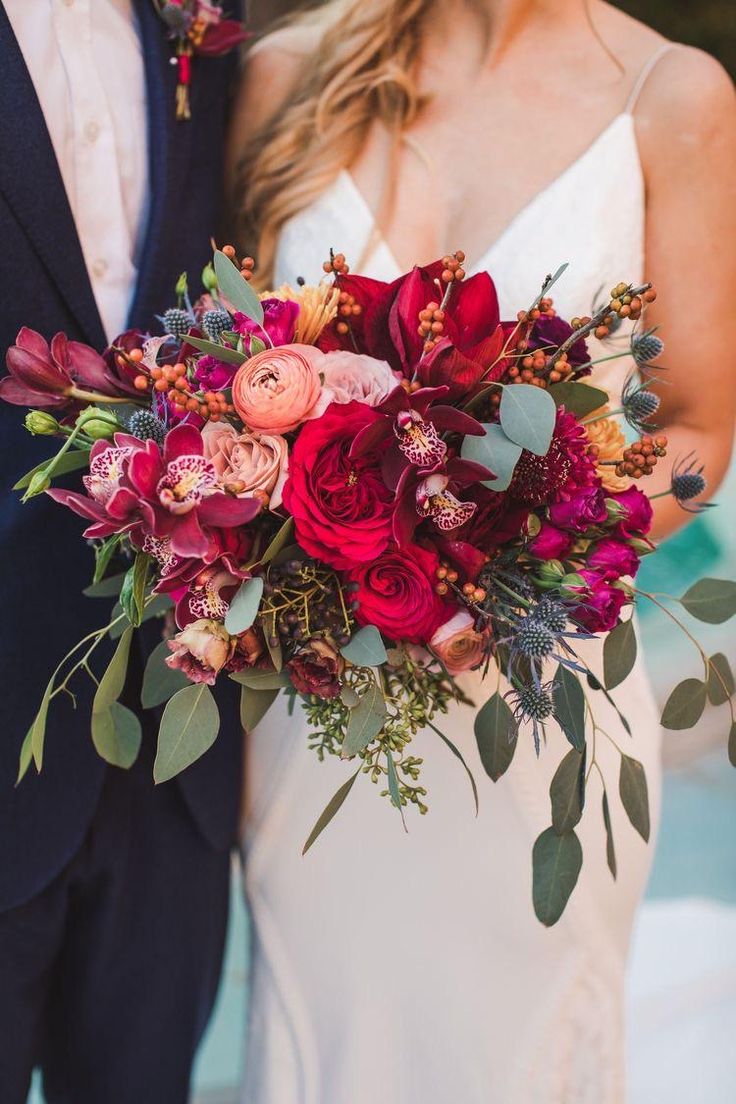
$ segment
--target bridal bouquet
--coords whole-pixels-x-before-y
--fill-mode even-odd
[[[184,276],[177,286],[178,305],[163,313],[160,336],[127,331],[103,354],[58,334],[50,342],[24,328],[9,352],[0,397],[33,408],[25,420],[31,433],[58,436],[60,450],[17,483],[27,499],[44,492],[85,519],[97,559],[91,594],[118,596],[110,621],[85,640],[54,670],[22,749],[19,775],[42,762],[46,713],[73,676],[91,672],[94,651],[108,634],[118,641],[113,658],[97,684],[91,720],[91,739],[105,761],[131,767],[141,744],[140,722],[120,701],[133,632],[143,621],[164,615],[164,638],[146,663],[142,706],[163,706],[153,777],[163,783],[202,755],[217,737],[220,716],[210,687],[222,677],[241,684],[241,724],[252,729],[281,692],[307,711],[313,750],[351,760],[355,768],[314,825],[306,851],[341,806],[359,775],[367,775],[399,810],[428,808],[411,736],[429,726],[465,762],[439,721],[453,702],[468,702],[460,673],[476,669],[490,684],[486,702],[476,702],[475,729],[483,767],[495,782],[510,766],[518,739],[532,739],[539,750],[546,723],[554,719],[570,742],[551,785],[552,822],[534,846],[534,905],[543,923],[556,922],[577,879],[583,855],[576,831],[593,762],[585,738],[596,694],[609,698],[635,665],[637,644],[631,616],[639,559],[652,551],[646,478],[666,455],[667,441],[651,427],[659,399],[647,385],[663,343],[640,322],[654,288],[620,283],[590,317],[561,320],[548,293],[565,268],[545,280],[539,296],[510,322],[501,321],[494,284],[486,273],[466,279],[460,252],[388,284],[349,273],[342,254],[331,254],[320,286],[285,287],[258,297],[249,284],[254,262],[225,247],[203,273],[205,294],[192,306]],[[673,729],[694,725],[707,703],[729,704],[734,680],[726,658],[701,651],[703,677],[682,682],[667,701],[662,722]],[[606,392],[586,381],[593,365],[585,338],[610,339],[639,366],[614,410]],[[688,614],[719,623],[736,612],[736,583],[706,578],[679,599]],[[649,832],[646,780],[640,762],[621,752],[620,796],[630,819],[645,840]],[[687,462],[674,468],[669,492],[688,509],[705,488],[701,470]],[[578,645],[603,636],[603,683],[588,669]],[[82,468],[84,491],[51,485],[55,478]],[[612,874],[616,860],[605,798],[603,808]],[[635,323],[622,339],[622,320]]]

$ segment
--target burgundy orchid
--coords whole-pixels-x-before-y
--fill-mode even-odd
[[[93,348],[79,342],[71,341],[62,333],[57,333],[49,344],[37,331],[24,327],[18,333],[15,344],[9,348],[5,358],[9,374],[0,381],[0,399],[16,405],[31,406],[42,409],[60,408],[72,405],[76,399],[92,400],[120,396],[121,389],[110,377],[104,360]]]
[[[422,471],[410,466],[405,467],[396,489],[396,503],[393,518],[393,536],[398,545],[403,548],[412,541],[414,532],[422,520],[429,520],[441,534],[448,534],[468,523],[478,509],[476,502],[459,500],[456,493],[481,480],[493,479],[493,474],[487,468],[473,461],[467,461],[456,457],[430,471]]]

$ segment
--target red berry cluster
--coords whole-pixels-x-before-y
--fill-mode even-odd
[[[466,274],[465,270],[462,266],[466,256],[462,250],[458,250],[452,255],[445,255],[442,259],[443,268],[441,274],[441,281],[445,284],[450,284],[455,281],[461,281],[465,278]]]
[[[253,258],[249,256],[245,256],[239,263],[237,260],[237,254],[234,246],[230,245],[226,245],[222,247],[222,252],[232,261],[237,264],[240,269],[240,274],[248,283],[252,279],[255,266],[255,262]]]
[[[165,367],[155,366],[150,373],[155,391],[165,392],[170,402],[200,416],[205,420],[218,421],[225,415],[234,411],[234,406],[228,402],[224,394],[212,391],[201,393],[195,393],[188,378],[186,365],[181,361],[174,365]]]
[[[343,335],[348,333],[350,328],[348,320],[361,315],[363,310],[362,305],[356,302],[355,297],[346,291],[340,291],[338,301],[338,314],[339,318],[336,324],[336,328],[337,332]]]
[[[418,314],[419,322],[417,332],[424,340],[424,352],[428,353],[433,349],[443,334],[446,314],[438,302],[432,301]]]
[[[349,274],[349,267],[346,263],[346,259],[343,253],[334,254],[331,249],[329,259],[324,262],[322,266],[324,272],[328,274],[341,275],[345,275]]]
[[[608,312],[594,331],[595,338],[602,339],[609,336],[615,317],[637,321],[640,317],[645,304],[654,302],[657,296],[655,288],[650,286],[642,295],[634,295],[631,285],[621,282],[611,289],[611,300],[608,307]],[[579,321],[582,325],[584,320],[573,319],[573,327],[577,328],[574,324]]]

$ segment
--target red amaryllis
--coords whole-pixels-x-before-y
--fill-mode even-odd
[[[424,351],[425,338],[418,333],[419,313],[432,302],[439,303],[443,297],[446,286],[441,283],[442,261],[423,268],[417,267],[391,284],[350,275],[337,277],[337,286],[353,298],[360,312],[352,317],[348,334],[340,334],[335,323],[324,332],[320,340],[320,347],[355,349],[385,361],[408,378],[416,376],[427,386],[447,385],[453,398],[463,395],[476,386],[499,355],[503,344],[497,295],[493,281],[485,272],[453,285],[445,311],[442,338],[429,354]]]
[[[595,462],[588,452],[589,442],[585,429],[572,414],[560,407],[557,412],[556,421],[551,443],[547,453],[541,457],[524,449],[516,466],[513,478],[509,488],[509,497],[530,506],[546,505],[570,500],[577,491],[594,486],[598,481]]]
[[[208,553],[209,543],[206,527],[229,528],[251,521],[261,508],[260,502],[252,498],[237,498],[218,490],[217,477],[213,464],[205,457],[201,433],[191,426],[182,423],[167,434],[162,451],[154,441],[147,441],[144,448],[134,452],[127,466],[127,480],[140,499],[138,508],[146,530],[157,537],[169,537],[173,554],[183,557],[200,557]]]
[[[361,430],[381,419],[375,410],[358,401],[345,404],[331,404],[322,416],[304,425],[294,446],[289,463],[289,476],[283,491],[283,502],[294,518],[297,541],[307,553],[338,569],[346,569],[374,559],[385,549],[390,537],[393,497],[381,474],[380,458],[374,451],[352,459],[350,452],[353,441]]]
[[[84,398],[79,392],[92,392],[112,397],[120,394],[120,389],[111,383],[106,370],[105,362],[95,350],[81,342],[71,341],[62,333],[56,333],[50,344],[36,331],[23,327],[18,333],[15,344],[9,348],[5,358],[9,374],[0,381],[0,399],[16,405],[31,406],[43,409],[67,407],[73,403],[77,397]]]
[[[436,573],[439,563],[437,553],[415,543],[404,549],[390,547],[372,563],[357,568],[348,574],[347,578],[354,586],[355,618],[361,624],[375,626],[391,640],[421,643],[430,640],[435,631],[448,617],[447,606],[435,591]]]

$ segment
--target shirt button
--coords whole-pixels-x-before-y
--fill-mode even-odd
[[[92,120],[87,123],[84,128],[84,134],[87,140],[91,143],[96,141],[100,132],[100,126],[96,121]]]
[[[95,277],[102,278],[107,272],[108,268],[108,264],[105,259],[99,258],[92,263],[92,272]]]

